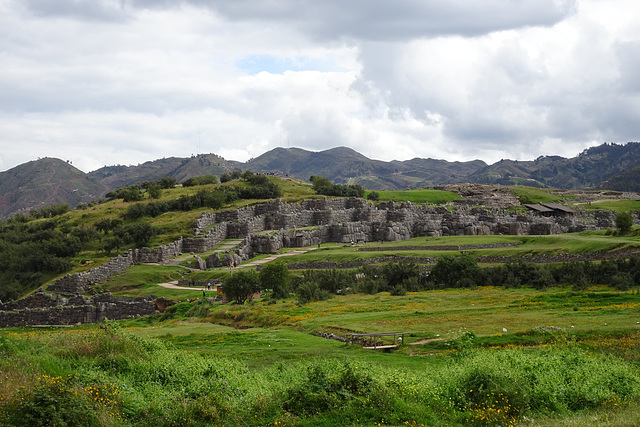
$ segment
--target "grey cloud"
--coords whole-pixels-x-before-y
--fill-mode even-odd
[[[124,1],[115,0],[25,0],[23,5],[32,13],[38,16],[53,17],[67,17],[84,20],[95,21],[120,22],[128,19],[129,15],[124,7]]]
[[[626,90],[624,91],[640,92],[640,42],[636,41],[631,42],[622,42],[617,45],[615,51],[617,60],[619,64],[620,79],[621,89]]]
[[[318,40],[337,40],[341,39],[402,41],[409,39],[434,37],[446,35],[474,36],[491,32],[533,26],[551,26],[561,21],[575,12],[575,0],[487,0],[479,1],[457,0],[442,1],[430,0],[409,0],[392,2],[387,0],[356,0],[347,2],[340,0],[279,0],[275,1],[253,0],[212,0],[182,0],[186,4],[209,9],[234,21],[255,21],[281,23],[292,26]],[[128,0],[132,6],[145,8],[176,7],[180,2],[148,0]]]

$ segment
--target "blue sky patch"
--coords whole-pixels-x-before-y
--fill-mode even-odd
[[[282,74],[286,71],[309,71],[332,72],[346,71],[333,64],[335,63],[304,57],[281,57],[265,54],[255,54],[243,58],[237,61],[236,65],[241,70],[249,74],[254,75],[263,72],[267,72],[271,74]]]

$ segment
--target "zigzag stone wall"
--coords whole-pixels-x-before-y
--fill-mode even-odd
[[[204,213],[196,223],[195,238],[181,238],[172,243],[155,248],[143,248],[129,251],[90,271],[64,276],[47,289],[71,297],[66,299],[59,295],[53,299],[41,293],[15,303],[0,305],[0,325],[47,324],[69,324],[99,321],[106,317],[116,319],[136,315],[153,314],[156,305],[148,300],[122,300],[99,297],[89,299],[73,294],[87,292],[94,285],[136,263],[165,263],[183,252],[201,253],[209,251],[226,238],[243,238],[237,246],[225,254],[215,253],[200,263],[202,269],[237,263],[263,253],[275,253],[282,248],[311,246],[328,242],[348,243],[362,241],[399,241],[421,236],[483,235],[498,234],[520,235],[524,234],[541,235],[600,229],[614,226],[615,211],[589,211],[570,216],[557,218],[542,217],[534,213],[520,214],[493,208],[456,207],[451,211],[445,208],[407,203],[380,203],[377,207],[362,199],[322,199],[306,200],[299,204],[286,203],[279,200],[217,213]]]
[[[114,274],[120,272],[133,265],[134,261],[133,251],[129,251],[123,255],[119,255],[111,259],[103,265],[85,272],[78,273],[67,275],[59,279],[48,287],[48,291],[67,293],[85,292],[89,290],[91,286],[95,285]]]
[[[525,234],[540,235],[599,229],[614,226],[615,211],[589,211],[566,217],[543,217],[532,213],[518,214],[497,208],[457,207],[450,211],[444,207],[388,202],[376,206],[363,199],[351,198],[321,199],[306,200],[297,204],[283,202],[279,200],[253,205],[234,210],[209,213],[204,212],[196,222],[194,232],[198,238],[181,238],[175,242],[153,249],[145,248],[133,250],[121,257],[116,257],[104,265],[88,272],[65,276],[49,287],[49,290],[61,292],[83,292],[113,274],[123,270],[134,263],[165,263],[182,252],[199,253],[210,251],[222,241],[231,238],[243,238],[243,242],[227,254],[215,254],[202,263],[208,268],[232,264],[265,253],[276,253],[280,248],[309,246],[329,242],[347,243],[361,241],[399,241],[421,236],[489,235],[496,234],[521,235]],[[276,230],[269,234],[260,233],[268,230]],[[315,226],[312,230],[299,228]]]

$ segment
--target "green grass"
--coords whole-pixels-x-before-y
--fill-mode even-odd
[[[376,192],[380,194],[380,201],[409,202],[420,204],[424,203],[439,204],[444,204],[461,198],[461,196],[455,193],[449,191],[422,189],[416,190],[392,190],[381,190]],[[365,199],[370,192],[366,190],[365,195]]]
[[[636,200],[612,200],[605,199],[594,201],[590,204],[581,203],[580,206],[587,210],[591,210],[604,209],[613,210],[617,212],[623,212],[636,211],[640,210],[640,201]]]
[[[525,423],[531,418],[541,425],[568,425],[572,423],[613,422],[617,425],[633,425],[637,420],[640,402],[640,327],[636,324],[640,302],[638,290],[622,293],[599,287],[579,294],[563,287],[541,292],[526,288],[512,289],[483,288],[475,290],[450,290],[423,292],[397,297],[387,295],[349,295],[300,307],[291,301],[220,306],[191,303],[180,304],[168,314],[108,323],[103,331],[92,324],[74,328],[15,328],[0,330],[0,421],[8,425],[43,425],[59,416],[74,425],[224,425],[239,426],[385,425],[486,426]],[[408,331],[404,345],[388,353],[370,350],[309,334],[321,330],[343,335],[348,332]],[[438,335],[446,340],[416,345],[408,344]],[[218,324],[230,321],[252,328],[238,329]]]
[[[551,190],[525,186],[510,186],[509,188],[512,193],[520,199],[521,203],[533,204],[546,203],[560,203],[563,201],[561,197],[550,192]]]
[[[438,257],[444,255],[455,255],[457,251],[439,251],[435,249],[423,250],[406,250],[401,247],[437,246],[441,245],[454,246],[477,245],[481,244],[522,242],[521,244],[504,248],[489,248],[477,249],[462,247],[463,250],[477,256],[506,256],[517,257],[537,254],[588,253],[598,251],[610,251],[630,247],[640,247],[640,239],[636,236],[606,236],[604,231],[591,231],[587,232],[540,236],[450,236],[437,239],[433,238],[420,237],[402,241],[392,242],[368,242],[365,247],[380,249],[375,251],[359,251],[360,246],[355,246],[333,243],[323,244],[320,250],[316,250],[286,258],[287,263],[299,262],[303,263],[321,261],[342,262],[353,261],[359,259],[397,255],[401,256]]]

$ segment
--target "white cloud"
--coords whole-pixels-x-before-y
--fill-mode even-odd
[[[214,152],[232,160],[247,160],[279,145],[318,150],[344,145],[372,157],[385,160],[424,157],[464,160],[479,158],[489,162],[505,158],[530,159],[545,154],[573,156],[586,147],[606,141],[621,142],[638,139],[640,32],[636,24],[640,7],[632,0],[529,0],[439,1],[409,0],[309,1],[99,0],[0,0],[0,171],[42,156],[60,157],[87,171],[108,164],[134,164],[169,156],[186,157],[196,152]]]

